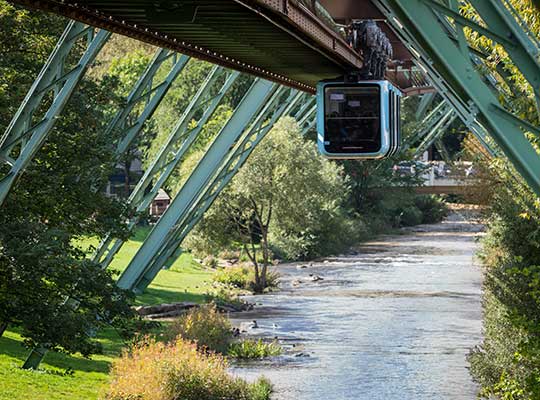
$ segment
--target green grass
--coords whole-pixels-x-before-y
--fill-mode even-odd
[[[0,341],[0,399],[30,399],[34,400],[47,399],[61,400],[82,399],[97,399],[109,382],[108,373],[111,362],[120,352],[124,344],[112,329],[100,333],[100,339],[104,347],[104,354],[93,356],[91,360],[78,356],[71,356],[52,352],[47,354],[41,366],[39,371],[25,371],[20,368],[29,351],[22,346],[22,338],[15,331],[6,331]],[[72,370],[73,374],[64,374],[68,369]]]
[[[0,400],[41,400],[60,400],[97,399],[109,382],[108,372],[113,359],[119,355],[124,344],[120,337],[112,329],[100,332],[99,339],[103,344],[105,354],[92,356],[91,360],[78,356],[72,356],[56,353],[48,353],[40,367],[40,371],[25,371],[20,368],[29,351],[22,346],[22,339],[16,331],[8,329],[0,340]],[[137,297],[136,304],[143,305],[183,301],[202,302],[211,282],[212,272],[204,269],[188,254],[183,254],[169,270],[162,270],[145,292]],[[149,228],[142,228],[135,231],[134,237],[125,244],[113,261],[111,268],[118,271],[124,270],[149,232]],[[97,244],[95,239],[81,239],[78,243],[83,249]],[[74,371],[72,375],[64,374],[67,369]]]

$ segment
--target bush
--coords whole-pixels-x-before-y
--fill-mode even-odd
[[[399,220],[400,226],[412,226],[417,225],[422,223],[423,215],[421,211],[415,206],[411,205],[402,209],[399,215]]]
[[[252,290],[255,282],[255,276],[253,267],[244,265],[242,266],[227,267],[217,270],[213,277],[213,281],[225,285],[239,289]],[[271,289],[277,287],[279,283],[279,274],[274,271],[267,271],[266,278],[267,284],[267,288]]]
[[[203,354],[197,351],[197,345],[181,339],[167,344],[157,342],[152,339],[147,338],[138,343],[129,351],[125,351],[120,359],[114,361],[111,373],[112,381],[106,396],[107,400],[133,400],[137,399],[154,400],[168,400],[172,399],[187,400],[268,400],[271,392],[271,386],[267,380],[260,379],[252,385],[239,378],[232,377],[227,371],[228,365],[225,359],[219,354]]]
[[[226,285],[232,286],[236,288],[243,289],[249,289],[251,284],[254,279],[253,274],[251,270],[248,266],[236,266],[232,267],[228,267],[222,268],[215,272],[213,277],[213,281]]]
[[[262,339],[256,340],[247,339],[242,341],[231,344],[228,353],[229,356],[239,359],[257,359],[280,355],[282,352],[282,348],[276,342],[266,343],[261,340]]]
[[[448,208],[445,203],[440,197],[431,195],[421,195],[416,197],[414,202],[416,207],[421,211],[422,215],[422,223],[426,224],[435,223],[441,222],[448,214]]]
[[[176,320],[169,329],[167,337],[174,341],[178,336],[189,341],[195,342],[200,350],[205,351],[210,351],[222,353],[226,352],[232,339],[232,326],[227,317],[219,313],[215,305],[206,305],[194,308]]]

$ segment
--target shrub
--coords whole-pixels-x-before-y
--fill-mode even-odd
[[[239,378],[232,377],[227,371],[228,365],[225,359],[219,354],[203,354],[197,351],[196,344],[180,339],[170,343],[161,343],[149,338],[145,339],[132,347],[131,351],[125,351],[120,359],[114,361],[111,373],[112,381],[106,396],[107,400],[132,400],[136,399],[155,400],[168,400],[172,399],[191,400],[267,400],[271,392],[271,386],[267,380],[260,379],[252,385]]]
[[[222,268],[215,272],[213,278],[214,282],[217,282],[225,285],[229,285],[237,288],[244,289],[249,289],[251,283],[254,279],[253,274],[251,270],[248,266],[235,266],[233,267],[228,267]]]
[[[412,205],[402,209],[399,215],[399,221],[401,226],[413,226],[422,223],[423,216],[421,212],[416,206]]]
[[[232,291],[228,289],[224,288],[219,288],[205,294],[205,300],[206,302],[215,304],[218,308],[221,307],[232,307],[237,310],[245,310],[250,309],[250,304],[242,299]]]
[[[253,267],[244,265],[242,266],[227,267],[217,270],[213,277],[213,281],[225,285],[240,289],[253,290],[253,286],[255,281],[255,276]],[[271,289],[277,287],[279,282],[279,274],[274,271],[267,271],[266,278],[267,285],[266,287]]]
[[[200,350],[205,351],[210,351],[222,353],[226,352],[232,339],[232,326],[227,317],[219,313],[215,305],[212,304],[194,308],[176,320],[170,327],[167,336],[174,341],[179,336],[186,340],[195,342]]]
[[[228,351],[229,356],[240,359],[256,359],[280,355],[282,352],[282,347],[275,342],[267,343],[263,342],[261,339],[257,340],[248,339],[231,344]]]
[[[448,214],[448,208],[445,203],[440,197],[431,195],[421,195],[416,197],[414,202],[416,207],[422,212],[422,223],[426,224],[433,223],[441,222]]]

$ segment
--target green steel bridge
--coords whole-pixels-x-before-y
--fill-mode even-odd
[[[130,196],[129,203],[139,212],[145,211],[182,159],[239,75],[247,72],[257,77],[217,136],[119,279],[118,286],[138,292],[144,291],[163,267],[170,264],[180,254],[182,241],[279,118],[284,115],[294,115],[305,133],[315,125],[315,86],[318,81],[343,75],[362,67],[362,57],[350,48],[335,26],[359,19],[376,19],[392,42],[395,55],[387,70],[387,78],[401,88],[405,94],[422,96],[418,112],[419,128],[411,140],[420,141],[419,152],[440,140],[441,136],[454,120],[460,119],[479,140],[489,154],[506,156],[534,191],[540,195],[540,156],[529,138],[540,135],[540,130],[504,106],[500,89],[506,77],[485,75],[482,67],[489,56],[467,42],[465,29],[491,40],[503,48],[531,87],[540,114],[540,42],[508,0],[241,0],[88,0],[9,0],[17,4],[67,17],[71,20],[0,140],[0,161],[3,165],[0,181],[0,205],[45,141],[57,118],[89,67],[114,33],[156,45],[159,49],[106,129],[122,133],[116,149],[118,155],[123,154],[141,131],[192,57],[216,64],[170,131],[166,141]],[[109,236],[100,246],[94,257],[106,268],[122,244],[121,240]],[[83,54],[74,65],[68,61],[76,43],[85,45]],[[482,20],[472,19],[462,12],[464,5],[472,7]],[[169,69],[164,79],[157,79],[157,71],[164,66]],[[40,349],[36,349],[28,362],[40,360]],[[426,112],[437,98],[443,98],[430,113]],[[128,223],[131,229],[139,222],[134,218]],[[540,13],[540,1],[533,0]]]

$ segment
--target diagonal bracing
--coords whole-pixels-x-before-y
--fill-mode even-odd
[[[71,95],[89,67],[110,36],[110,33],[104,30],[96,30],[81,23],[71,21],[67,26],[60,39],[37,78],[29,90],[21,105],[4,133],[0,138],[0,205],[3,203],[16,180],[28,165],[46,140],[58,117],[67,103]],[[75,44],[81,40],[85,40],[85,51],[73,67],[68,61],[77,47]],[[43,108],[47,109],[40,113]]]

